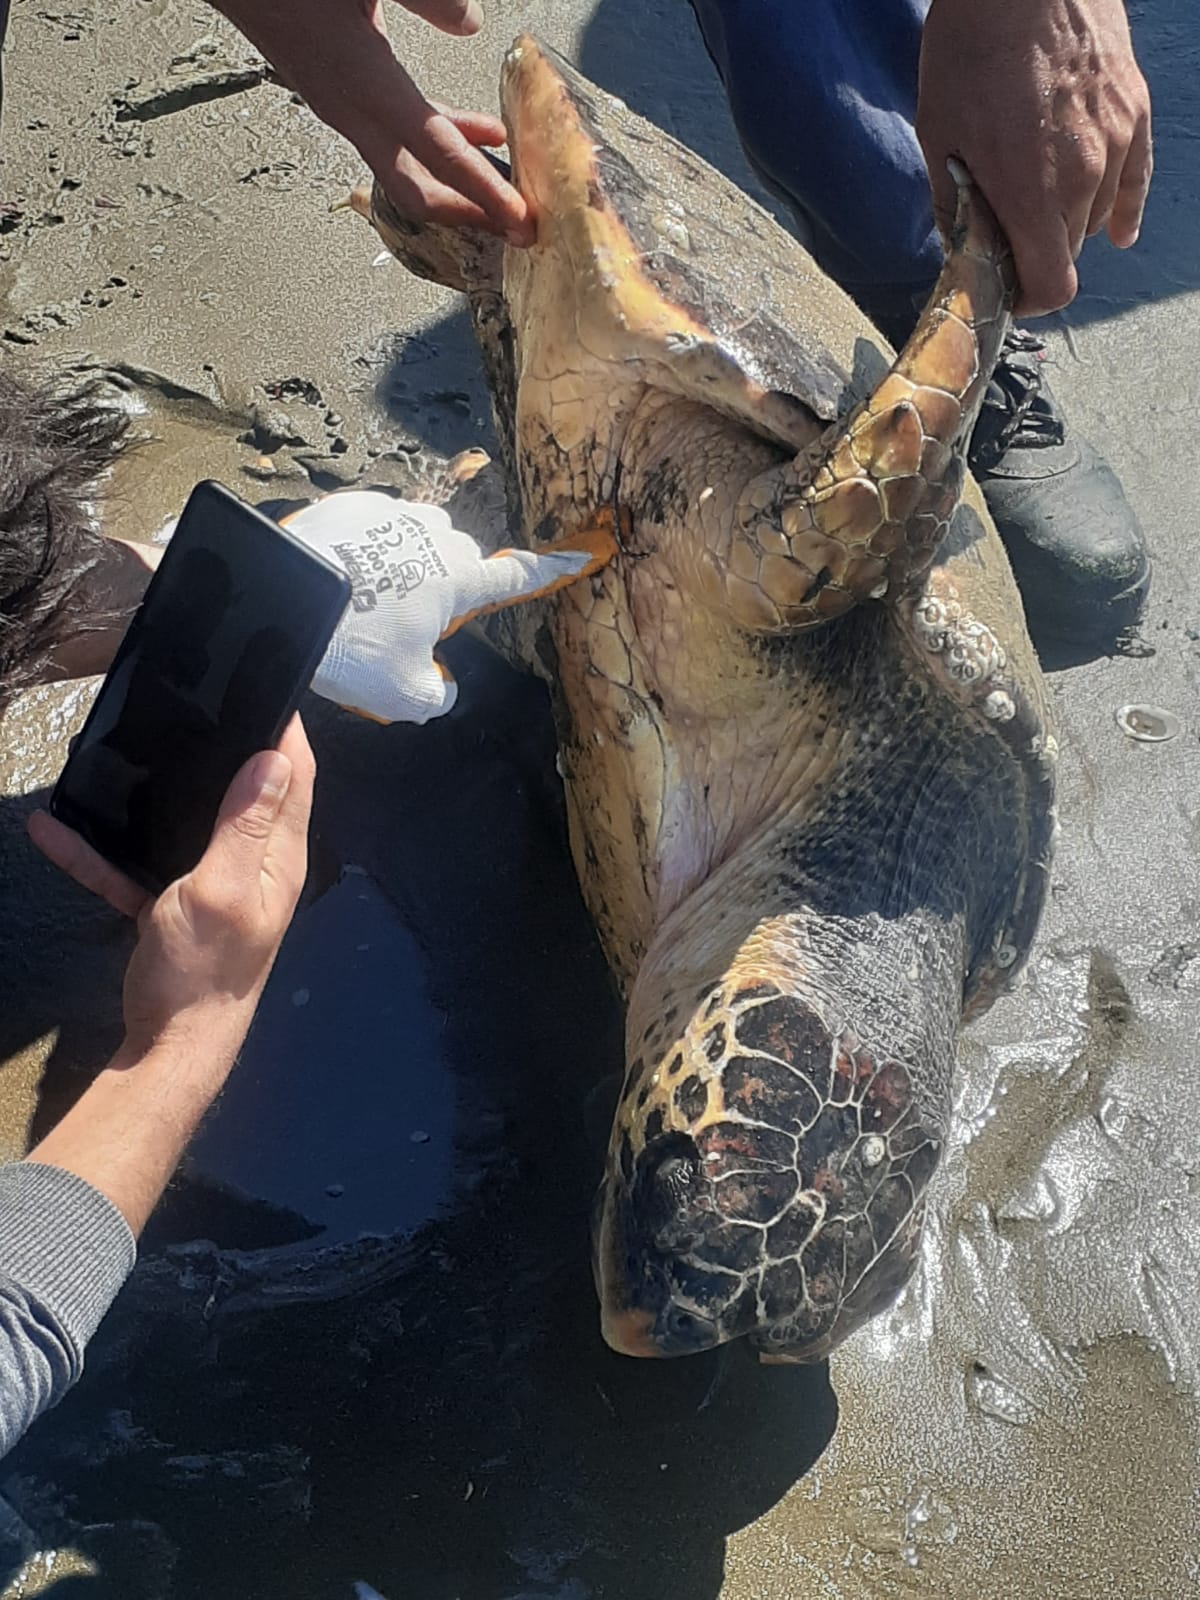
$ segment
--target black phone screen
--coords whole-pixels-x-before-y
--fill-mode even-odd
[[[224,794],[237,771],[252,755],[275,745],[320,662],[349,599],[350,583],[338,569],[219,485],[204,482],[194,490],[136,615],[132,621],[54,791],[50,811],[142,886],[157,892],[197,863],[207,846]]]

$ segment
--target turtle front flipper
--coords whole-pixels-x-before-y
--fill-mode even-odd
[[[958,185],[958,216],[941,277],[907,345],[873,394],[811,450],[750,480],[737,502],[730,559],[730,601],[740,623],[755,628],[804,629],[824,623],[866,600],[900,592],[921,583],[946,533],[961,492],[968,442],[1008,325],[1016,282],[1010,250],[990,209],[961,166],[950,163]]]

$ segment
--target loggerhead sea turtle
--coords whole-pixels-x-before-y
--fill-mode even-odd
[[[475,235],[401,221],[379,189],[360,189],[353,202],[410,270],[465,291],[493,397],[504,481],[489,527],[486,470],[457,492],[455,517],[489,545],[612,534],[611,563],[540,608],[494,620],[506,646],[552,684],[574,859],[585,896],[627,1004],[627,1067],[596,1205],[593,1258],[606,1341],[628,1355],[678,1356],[746,1335],[765,1359],[816,1360],[892,1300],[914,1270],[929,1183],[945,1143],[959,1023],[985,1009],[1024,963],[1043,903],[1054,831],[1054,754],[1045,693],[1007,561],[963,454],[1007,321],[1014,281],[1009,253],[986,206],[960,171],[960,217],[935,294],[899,359],[793,238],[727,180],[527,36],[505,58],[501,89],[514,177],[537,217],[537,244],[525,253]]]

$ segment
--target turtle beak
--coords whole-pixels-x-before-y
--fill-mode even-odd
[[[564,80],[533,38],[524,35],[512,46],[503,63],[501,86],[502,109],[509,136],[513,180],[528,204],[539,212],[549,208],[566,193],[582,193],[585,202],[592,150],[591,142],[582,136],[579,118]]]
[[[649,1312],[637,1310],[614,1311],[605,1306],[602,1312],[602,1335],[606,1344],[617,1353],[632,1357],[647,1359],[658,1358],[661,1354],[653,1337],[655,1320]]]
[[[614,1352],[628,1356],[649,1359],[661,1356],[654,1338],[656,1321],[654,1313],[647,1309],[631,1305],[619,1287],[619,1276],[615,1269],[620,1240],[612,1205],[606,1203],[606,1185],[602,1184],[596,1194],[593,1207],[593,1274],[601,1310],[601,1330],[604,1341]]]

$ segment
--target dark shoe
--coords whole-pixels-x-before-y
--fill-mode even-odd
[[[1150,584],[1150,562],[1143,533],[1114,472],[1085,440],[1069,435],[1044,374],[1044,342],[1021,329],[1008,334],[972,438],[968,459],[1006,547],[1023,599],[1031,633],[1038,648],[1067,645],[1110,650],[1137,625]]]

